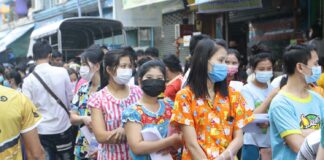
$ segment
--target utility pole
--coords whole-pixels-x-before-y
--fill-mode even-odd
[[[98,5],[99,17],[102,18],[103,18],[102,6],[101,1],[102,0],[98,0]]]
[[[80,0],[77,0],[77,5],[78,13],[78,17],[82,17],[81,7],[80,4]]]

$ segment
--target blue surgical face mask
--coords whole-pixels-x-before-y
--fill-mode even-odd
[[[255,73],[255,77],[258,82],[262,83],[266,83],[270,81],[273,76],[273,71],[256,71]]]
[[[307,84],[312,83],[314,83],[319,79],[322,72],[322,70],[321,66],[315,66],[311,68],[312,71],[312,75],[311,76],[305,75],[305,79]]]
[[[0,82],[1,84],[4,80],[4,79],[3,75],[0,75]]]
[[[214,83],[222,81],[226,78],[227,74],[227,65],[225,64],[212,64],[212,71],[208,73],[208,75],[211,81]]]
[[[6,87],[11,88],[11,86],[8,80],[4,80],[3,82],[3,86]]]

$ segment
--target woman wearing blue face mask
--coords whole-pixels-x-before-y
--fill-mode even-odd
[[[246,107],[253,110],[254,114],[258,114],[267,113],[268,109],[270,105],[271,101],[276,94],[278,90],[273,88],[269,83],[273,75],[273,62],[271,54],[267,52],[262,52],[253,56],[250,61],[250,65],[255,76],[254,80],[253,80],[247,84],[242,88],[241,93],[244,97],[247,103]],[[260,158],[265,159],[271,159],[271,149],[269,133],[268,126],[268,121],[267,123],[259,124],[259,126],[255,129],[261,131],[252,133],[250,132],[244,134],[244,145],[242,151],[242,159],[256,160]]]
[[[252,111],[245,110],[245,102],[240,93],[229,87],[226,82],[227,70],[227,66],[225,62],[227,53],[223,46],[216,45],[214,41],[210,39],[204,39],[198,42],[193,55],[191,69],[188,79],[188,85],[177,93],[175,101],[171,123],[180,129],[185,143],[182,156],[182,160],[197,159],[201,160],[214,159],[233,159],[242,145],[243,141],[243,133],[242,128],[248,123],[253,120]]]

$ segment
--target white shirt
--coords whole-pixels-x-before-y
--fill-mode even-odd
[[[298,153],[296,160],[312,160],[316,159],[317,152],[320,145],[321,135],[321,131],[320,129],[313,132],[306,137],[301,147],[300,146],[300,151]]]
[[[129,86],[135,86],[136,85],[135,82],[135,77],[133,75],[128,83]]]
[[[46,90],[43,86],[33,74],[31,74],[25,78],[22,88],[22,92],[29,98],[30,98],[37,108],[44,118],[38,127],[38,133],[44,135],[61,133],[67,130],[71,125],[69,117],[65,110],[58,104],[55,100]],[[65,105],[69,108],[73,96],[70,79],[68,73],[65,68],[51,66],[47,63],[36,65],[34,72],[35,71],[48,86]]]
[[[279,76],[274,79],[271,83],[271,86],[274,88],[279,88],[280,86],[281,80],[284,79],[282,78],[286,76],[286,74]]]
[[[263,102],[271,92],[273,89],[273,87],[272,86],[268,84],[268,88],[264,89],[262,89],[256,86],[252,83],[251,82],[245,85],[244,85],[241,91],[242,96],[245,98],[246,102],[246,108],[254,110],[257,107],[263,103]],[[245,133],[244,136],[244,144],[249,145],[255,145],[259,147],[270,147],[270,141],[269,128],[268,128],[266,133],[265,134],[253,133]]]
[[[229,86],[231,87],[236,91],[240,92],[244,85],[244,83],[240,81],[230,81]]]
[[[183,80],[181,86],[182,89],[185,88],[188,82],[188,78],[191,70],[190,67],[185,74],[183,78]]]

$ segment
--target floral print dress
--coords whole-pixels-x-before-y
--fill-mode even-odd
[[[159,132],[162,137],[162,138],[166,138],[168,135],[168,129],[172,112],[172,108],[167,102],[163,100],[159,100],[160,107],[158,111],[155,113],[152,112],[147,109],[146,108],[146,107],[142,105],[137,103],[131,107],[125,110],[122,115],[122,121],[124,126],[128,121],[139,123],[143,126],[142,130],[149,128],[156,127]],[[150,160],[150,156],[148,155],[135,155],[130,149],[130,156],[132,160]]]
[[[228,146],[231,142],[233,138],[233,132],[242,128],[254,119],[253,115],[252,110],[245,110],[245,102],[241,95],[237,92],[230,88],[229,89],[229,97],[224,97],[217,93],[216,93],[213,105],[208,99],[199,98],[195,97],[193,92],[188,85],[186,88],[178,92],[176,98],[173,113],[171,120],[171,124],[175,125],[176,127],[180,125],[185,125],[194,127],[197,135],[197,140],[199,144],[202,148],[209,159],[216,159]],[[191,160],[190,154],[188,150],[184,147],[182,155],[182,160]],[[228,116],[231,111],[232,120],[228,120]]]
[[[81,116],[91,116],[90,111],[90,110],[87,106],[87,102],[89,98],[89,92],[91,84],[92,83],[86,83],[82,85],[81,86],[75,95],[72,101],[72,111],[73,111],[77,113]],[[82,124],[79,128],[76,140],[74,152],[75,158],[77,160],[82,159],[86,159],[87,153],[88,155],[88,150],[89,142],[85,139],[84,135],[80,131]]]

